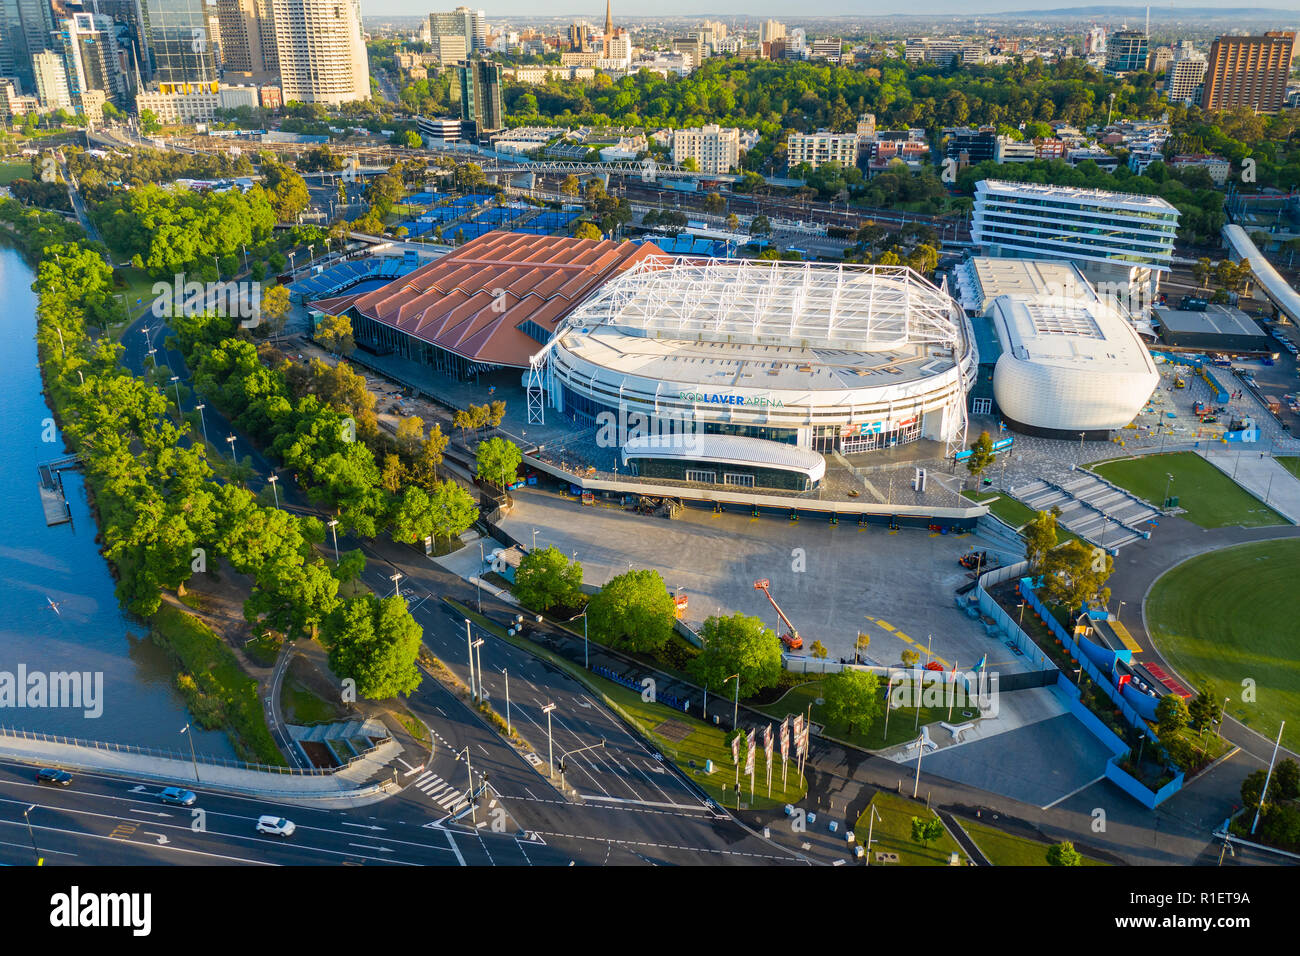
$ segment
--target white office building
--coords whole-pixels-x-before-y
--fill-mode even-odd
[[[46,50],[33,54],[32,63],[37,97],[42,107],[47,110],[63,109],[71,112],[74,106],[69,88],[67,74],[63,59],[57,52]]]
[[[716,174],[728,173],[739,164],[739,129],[710,124],[700,127],[674,130],[673,143],[673,162],[680,165],[689,159],[694,159],[700,172]]]
[[[787,144],[787,160],[790,170],[806,162],[813,170],[828,162],[836,162],[845,167],[855,166],[858,160],[860,140],[858,133],[835,133],[820,131],[812,134],[790,133]]]
[[[1178,209],[1159,197],[1080,188],[986,180],[976,183],[971,239],[988,255],[996,257],[1025,257],[1067,260],[1076,263],[1091,282],[1107,292],[1122,295],[1137,307],[1130,310],[1146,314],[1158,288],[1160,273],[1169,271],[1179,216]]]
[[[283,101],[334,105],[368,99],[370,95],[369,65],[361,24],[359,0],[273,0],[273,14]]]

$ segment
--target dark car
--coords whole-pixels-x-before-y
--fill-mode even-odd
[[[183,806],[189,806],[195,803],[197,797],[193,792],[176,787],[168,787],[159,792],[159,798],[162,802],[172,804]]]
[[[54,768],[45,768],[38,772],[37,779],[38,783],[56,786],[69,786],[73,780],[73,776],[68,772]]]

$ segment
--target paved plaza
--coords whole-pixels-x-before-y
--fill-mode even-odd
[[[1008,672],[1027,670],[1026,663],[955,607],[954,590],[971,580],[956,561],[967,550],[993,547],[978,535],[938,535],[910,528],[892,534],[880,525],[862,529],[849,521],[836,526],[808,519],[798,522],[688,509],[676,520],[639,516],[611,504],[591,506],[530,488],[515,493],[516,508],[500,522],[507,532],[528,547],[537,529],[537,547],[553,546],[578,557],[587,583],[600,584],[631,567],[658,569],[669,589],[689,597],[688,621],[698,624],[711,615],[744,612],[776,625],[776,614],[764,594],[753,587],[755,579],[768,578],[773,596],[804,637],[806,652],[817,639],[828,648],[830,660],[851,656],[858,632],[870,634],[869,662],[888,665],[899,663],[904,650],[917,651],[923,664],[930,646],[935,660],[946,666],[971,667],[987,652],[989,666]]]

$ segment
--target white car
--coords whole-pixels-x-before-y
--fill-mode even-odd
[[[256,829],[259,833],[282,836],[287,838],[293,834],[296,828],[294,823],[284,818],[280,818],[272,815],[263,815],[257,820]]]

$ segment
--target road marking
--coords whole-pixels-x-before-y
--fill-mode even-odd
[[[376,831],[382,831],[386,828],[375,825],[371,825],[357,824],[345,821],[340,825],[348,826]]]
[[[146,810],[132,807],[127,812],[133,812],[140,813],[161,818],[167,818],[172,816],[171,814],[164,812]]]
[[[349,846],[385,853],[393,853],[392,849],[385,847],[366,845],[363,844],[349,843]]]
[[[160,845],[166,845],[170,843],[169,839],[164,834],[160,834],[147,831],[142,831],[144,835],[157,837],[157,843]]]
[[[697,811],[701,809],[708,809],[703,805],[686,805],[669,802],[661,802],[596,795],[580,794],[583,799],[627,805],[634,805],[683,810]]]

